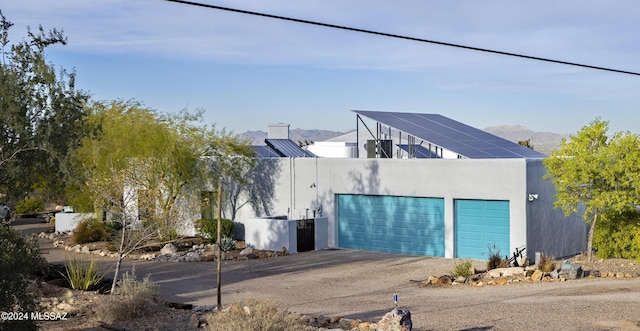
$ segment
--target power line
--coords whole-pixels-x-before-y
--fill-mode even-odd
[[[488,49],[438,41],[388,33],[351,27],[293,18],[231,8],[188,1],[180,0],[166,0],[166,1],[195,6],[226,11],[288,21],[331,28],[382,36],[439,45],[495,54],[553,63],[580,67],[585,68],[625,74],[640,76],[640,73],[616,69],[589,65],[572,62],[551,59],[521,54]]]

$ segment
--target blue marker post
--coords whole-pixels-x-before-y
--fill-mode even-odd
[[[393,300],[395,305],[396,310],[398,306],[398,294],[394,294],[393,296]]]

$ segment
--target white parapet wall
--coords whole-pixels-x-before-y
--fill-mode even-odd
[[[94,217],[94,213],[69,213],[61,212],[55,214],[55,232],[64,232],[73,231],[82,220],[89,218]]]
[[[245,233],[245,241],[247,246],[263,250],[282,251],[284,246],[291,254],[297,252],[296,235],[296,221],[283,219],[259,218],[251,218],[243,221]]]
[[[289,253],[297,253],[297,229],[296,220],[269,218],[251,218],[243,220],[244,230],[244,238],[247,246],[262,250],[281,251],[286,248]],[[324,217],[314,219],[315,227],[315,249],[323,249],[328,248],[328,219]]]
[[[328,241],[328,217],[317,217],[314,219],[315,231],[315,250],[325,249],[329,248]]]

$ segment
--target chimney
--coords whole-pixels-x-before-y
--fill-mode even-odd
[[[290,125],[289,124],[281,123],[276,123],[274,124],[269,124],[268,127],[268,131],[267,138],[270,139],[289,139],[289,129]]]

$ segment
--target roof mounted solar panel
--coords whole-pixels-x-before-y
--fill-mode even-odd
[[[415,158],[440,158],[442,157],[438,155],[424,146],[416,144],[414,144],[412,149],[415,154]],[[409,144],[398,144],[397,146],[408,153],[411,153]]]
[[[310,152],[303,149],[290,139],[270,139],[266,138],[265,142],[268,146],[278,153],[280,157],[315,157],[317,156]]]
[[[255,155],[255,157],[260,158],[276,158],[281,157],[277,152],[268,146],[262,145],[255,145],[251,147],[253,147]]]
[[[371,119],[395,129],[468,158],[544,158],[546,155],[489,133],[475,128],[438,114],[407,113],[358,110],[352,110],[357,114]]]

